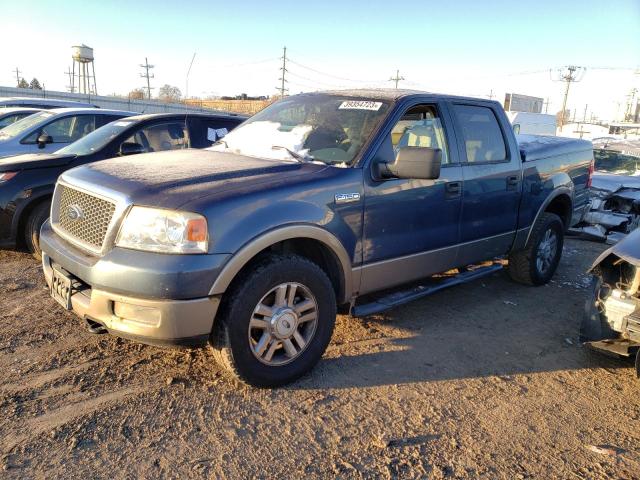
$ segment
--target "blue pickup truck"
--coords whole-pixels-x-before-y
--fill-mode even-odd
[[[355,315],[367,315],[491,272],[503,264],[491,261],[506,257],[511,278],[528,286],[548,283],[560,261],[564,232],[579,219],[586,204],[593,163],[591,142],[551,137],[524,137],[518,142],[500,105],[493,101],[398,90],[362,90],[312,93],[286,97],[263,110],[207,150],[183,150],[109,160],[69,170],[60,177],[52,201],[51,217],[41,229],[42,266],[54,300],[78,314],[93,333],[110,333],[148,343],[178,345],[212,345],[215,358],[231,375],[254,386],[279,386],[295,380],[318,363],[331,338],[338,307]]]

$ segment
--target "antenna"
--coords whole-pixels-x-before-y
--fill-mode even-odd
[[[395,77],[391,77],[389,80],[390,81],[394,81],[395,83],[395,89],[398,89],[398,85],[399,81],[404,80],[405,80],[405,78],[400,76],[399,74],[399,70],[397,69]]]
[[[565,121],[566,109],[570,85],[573,82],[578,82],[582,80],[586,71],[586,67],[575,66],[571,65],[557,69],[555,73],[555,79],[552,73],[552,79],[555,81],[561,81],[566,83],[561,113],[559,130],[562,131],[562,129]]]
[[[185,106],[185,131],[189,132],[188,131],[187,121],[188,115],[188,104],[187,99],[188,101],[189,82],[189,78],[192,66],[195,60],[196,52],[194,52],[190,63],[188,69],[186,77],[185,96],[184,100]],[[188,141],[190,144],[190,136],[188,136]]]
[[[147,98],[151,100],[151,94],[150,90],[152,89],[150,86],[150,79],[155,77],[154,76],[154,75],[149,73],[149,70],[154,68],[154,65],[152,65],[148,64],[148,60],[146,56],[145,59],[145,64],[140,64],[140,68],[141,67],[145,69],[145,73],[141,73],[139,77],[146,78],[147,82]]]

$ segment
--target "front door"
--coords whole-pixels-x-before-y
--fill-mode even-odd
[[[462,173],[456,149],[449,146],[455,145],[448,119],[438,103],[412,105],[404,110],[385,134],[385,138],[374,157],[371,167],[375,169],[375,163],[392,161],[400,147],[429,147],[442,149],[442,165],[440,177],[436,180],[406,179],[395,178],[376,180],[374,175],[365,172],[365,195],[363,261],[360,292],[362,294],[425,277],[455,267],[459,237],[459,225],[461,209]]]

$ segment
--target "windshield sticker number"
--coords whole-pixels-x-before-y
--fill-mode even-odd
[[[349,101],[344,101],[340,104],[339,109],[343,109],[364,110],[378,111],[382,105],[382,102],[366,101],[351,100]]]

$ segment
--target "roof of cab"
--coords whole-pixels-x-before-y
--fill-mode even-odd
[[[348,96],[357,98],[394,101],[407,97],[418,96],[422,97],[426,96],[456,100],[470,100],[497,103],[496,101],[481,98],[450,95],[411,89],[402,89],[384,88],[382,89],[356,89],[332,90],[313,92],[316,94],[322,94]]]

